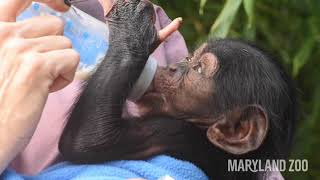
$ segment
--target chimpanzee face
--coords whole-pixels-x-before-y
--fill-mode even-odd
[[[212,114],[211,104],[212,98],[210,98],[214,92],[214,82],[213,78],[218,69],[218,61],[216,57],[213,53],[206,51],[207,44],[205,44],[197,50],[192,56],[179,63],[173,64],[167,67],[163,68],[162,67],[158,68],[153,84],[151,88],[138,103],[141,110],[144,110],[145,115],[163,114],[172,116],[179,119],[187,119],[192,120],[195,116],[198,120],[200,118],[209,118]]]
[[[269,87],[272,88],[272,81],[260,81],[263,79],[278,78],[279,70],[269,62],[262,59],[265,57],[249,45],[235,41],[223,40],[219,41],[210,41],[202,46],[190,57],[179,63],[174,64],[164,68],[158,68],[152,87],[147,92],[137,104],[142,117],[150,117],[159,115],[168,116],[173,118],[191,122],[195,125],[207,131],[207,136],[211,143],[232,154],[243,154],[257,149],[261,145],[267,134],[269,125],[268,113],[264,102],[260,101],[263,96],[270,97],[270,93],[276,94],[274,90],[259,91]],[[258,96],[260,93],[265,95]]]

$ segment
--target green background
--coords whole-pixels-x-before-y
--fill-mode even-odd
[[[246,39],[253,41],[278,56],[284,66],[296,81],[298,86],[299,96],[301,103],[301,112],[298,132],[294,151],[291,158],[296,159],[307,159],[309,163],[308,172],[287,172],[284,174],[287,179],[299,180],[320,179],[320,80],[320,0],[153,0],[154,3],[162,6],[171,18],[180,17],[184,17],[184,23],[181,31],[186,40],[190,51],[194,49],[202,42],[209,37],[230,37]]]

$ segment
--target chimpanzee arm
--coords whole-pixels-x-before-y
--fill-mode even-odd
[[[116,158],[127,151],[124,143],[139,143],[136,141],[143,141],[143,136],[148,136],[148,132],[144,132],[144,129],[132,120],[131,121],[121,119],[123,105],[132,86],[139,76],[151,52],[153,51],[158,39],[156,30],[153,24],[154,12],[152,5],[148,2],[144,1],[134,0],[127,2],[122,0],[118,0],[109,17],[110,37],[110,47],[105,58],[96,71],[88,81],[86,86],[75,105],[68,122],[65,127],[59,143],[59,148],[64,157],[68,160],[75,162],[94,162],[105,159],[110,159],[110,157],[104,157],[112,154]]]

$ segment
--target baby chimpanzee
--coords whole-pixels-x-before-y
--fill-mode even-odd
[[[125,119],[121,118],[123,105],[132,86],[139,76],[149,56],[159,43],[157,32],[154,26],[154,9],[148,1],[133,0],[129,1],[118,0],[108,17],[110,30],[110,47],[105,58],[96,71],[88,81],[72,112],[60,140],[59,148],[65,159],[77,163],[97,163],[111,160],[134,159],[143,159],[160,154],[166,154],[180,159],[189,161],[200,167],[211,179],[257,179],[259,174],[248,172],[228,172],[227,165],[228,159],[279,159],[288,157],[292,143],[295,127],[297,106],[295,88],[292,81],[275,60],[257,47],[238,40],[210,40],[199,48],[194,54],[182,62],[165,68],[158,68],[152,87],[138,102],[142,116],[134,119]]]

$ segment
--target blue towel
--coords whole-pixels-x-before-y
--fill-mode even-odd
[[[22,179],[31,180],[65,180],[69,179],[78,180],[126,180],[132,178],[141,178],[149,180],[158,180],[164,177],[170,177],[175,180],[208,180],[207,176],[197,167],[189,162],[178,160],[168,156],[160,155],[162,156],[157,156],[148,160],[144,161],[138,160],[140,161],[118,161],[108,162],[103,164],[93,165],[75,165],[70,163],[64,162],[51,167],[46,170],[35,176],[24,176],[18,174],[12,170],[7,170],[1,175],[1,179],[8,180],[24,180]]]

